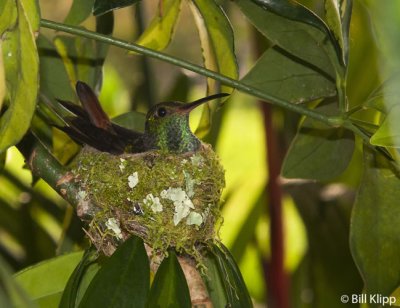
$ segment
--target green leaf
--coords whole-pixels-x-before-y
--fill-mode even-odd
[[[400,73],[398,72],[391,76],[375,89],[371,92],[368,98],[363,105],[369,108],[373,108],[383,113],[387,114],[393,107],[399,103],[400,91],[399,85],[400,81]]]
[[[78,293],[80,288],[81,282],[86,274],[87,269],[94,263],[97,258],[97,254],[92,250],[86,250],[80,262],[77,266],[72,274],[69,279],[62,295],[61,301],[58,308],[75,308],[78,304]]]
[[[79,37],[61,36],[57,36],[54,41],[55,47],[63,62],[72,88],[75,88],[75,85],[78,80],[83,81],[90,85],[93,89],[99,82],[99,78],[101,81],[101,67],[104,61],[105,54],[107,49],[105,49],[91,40]]]
[[[204,66],[211,70],[216,71],[233,79],[238,79],[238,68],[234,48],[234,39],[232,27],[223,10],[214,0],[208,1],[193,0],[189,2],[191,10],[195,20],[199,33],[203,56]],[[211,112],[213,111],[207,103],[203,108],[203,113],[196,131],[196,135],[203,137],[209,132],[211,124]],[[214,80],[209,78],[207,81],[207,90],[208,94],[222,92],[231,93],[233,89],[226,86],[221,86]]]
[[[80,308],[89,307],[145,307],[145,305],[149,291],[150,279],[150,274],[149,261],[142,240],[135,235],[123,242],[108,260],[106,260],[93,279],[83,297],[79,306]]]
[[[0,255],[0,303],[2,307],[22,307],[26,308],[35,307],[33,303],[18,283],[16,283],[15,279],[12,277],[11,270],[8,264],[7,264]]]
[[[378,129],[371,138],[370,141],[371,144],[379,146],[391,147],[400,148],[400,121],[399,123],[400,115],[400,103],[392,107],[382,123]]]
[[[178,307],[183,308],[188,307],[192,307],[189,291],[185,277],[174,251],[170,250],[169,252],[169,256],[163,260],[155,276],[149,296],[149,300],[147,304],[147,308],[169,308]]]
[[[353,154],[354,148],[354,135],[349,131],[342,128],[333,128],[311,119],[306,119],[300,129],[293,141],[284,160],[282,170],[282,175],[287,178],[296,178],[313,179],[323,181],[332,179],[343,173],[347,167]],[[317,110],[329,115],[333,115],[332,104],[318,107]]]
[[[228,307],[243,308],[253,307],[252,302],[241,274],[239,269],[235,261],[231,255],[228,249],[221,243],[220,242],[218,246],[212,243],[211,251],[214,255],[216,259],[219,272],[221,277],[223,281],[225,292],[228,302]]]
[[[286,52],[281,49],[276,47],[272,47],[267,50],[260,58],[251,70],[243,77],[242,82],[248,85],[256,88],[264,92],[294,103],[302,103],[324,97],[334,96],[336,93],[336,89],[334,81],[329,75],[323,75],[323,72],[315,67],[309,66],[305,63],[294,57],[289,56]]]
[[[36,106],[36,100],[38,92],[38,73],[39,69],[38,56],[35,41],[35,32],[38,28],[39,14],[35,1],[27,0],[17,2],[16,7],[9,12],[11,16],[17,12],[18,18],[15,25],[7,31],[0,34],[2,40],[1,45],[8,94],[9,100],[9,105],[7,109],[0,119],[0,153],[4,151],[9,147],[15,144],[21,139],[28,129]],[[12,19],[8,21],[15,22]]]
[[[325,0],[325,5],[326,17],[327,23],[335,37],[342,51],[343,63],[347,63],[348,56],[349,40],[348,36],[349,34],[349,30],[351,14],[352,4],[352,0]]]
[[[399,236],[400,230],[400,209],[398,201],[400,197],[400,184],[399,175],[391,167],[387,159],[381,154],[364,146],[364,174],[357,195],[352,214],[350,234],[350,244],[353,257],[363,278],[365,285],[365,291],[369,294],[380,294],[384,296],[388,296],[398,287],[400,280],[400,240]]]
[[[95,0],[93,8],[93,14],[96,16],[104,14],[110,11],[128,6],[136,3],[140,1],[141,0]]]
[[[144,132],[146,118],[145,114],[134,111],[130,111],[130,112],[125,113],[113,118],[112,121],[113,122],[126,128],[128,128],[134,130],[138,132]]]
[[[274,45],[278,46],[285,50],[293,56],[297,57],[316,67],[327,75],[334,77],[336,76],[336,71],[342,70],[340,63],[341,55],[336,46],[336,42],[324,22],[312,12],[306,8],[293,1],[284,0],[280,1],[271,1],[255,0],[251,1],[243,0],[235,0],[241,10],[255,27]]]
[[[162,3],[162,11],[159,5],[159,9],[150,24],[136,42],[137,44],[156,50],[164,50],[169,44],[172,38],[177,22],[181,7],[181,0],[164,0]]]
[[[54,45],[47,38],[42,35],[40,35],[37,42],[40,60],[40,92],[53,102],[55,98],[71,101],[75,101],[75,94],[70,82],[63,62]]]
[[[220,274],[217,260],[214,255],[208,254],[205,258],[204,263],[207,269],[206,273],[202,277],[207,287],[208,292],[214,307],[227,307],[228,302],[225,291],[225,286],[223,282],[224,278]]]
[[[56,307],[60,301],[62,293],[72,272],[81,259],[83,254],[82,252],[77,252],[51,259],[25,269],[19,272],[15,275],[15,279],[34,302],[40,307]]]
[[[91,15],[93,6],[94,4],[94,0],[87,0],[83,1],[79,0],[74,0],[72,4],[71,8],[65,20],[64,21],[65,24],[75,25],[79,25]]]

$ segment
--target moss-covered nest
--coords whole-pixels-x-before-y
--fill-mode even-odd
[[[219,202],[224,183],[224,171],[210,146],[203,145],[196,153],[170,154],[153,151],[137,154],[125,154],[117,156],[85,147],[78,156],[73,166],[72,172],[80,188],[79,195],[78,216],[88,224],[87,233],[92,242],[107,255],[112,254],[118,244],[132,234],[138,235],[158,254],[164,254],[171,245],[178,251],[197,257],[199,244],[215,238],[220,215]]]

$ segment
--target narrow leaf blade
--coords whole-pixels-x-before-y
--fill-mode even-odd
[[[186,308],[192,307],[189,291],[184,274],[175,253],[171,250],[168,257],[163,260],[155,276],[147,305],[148,308],[170,307],[177,307]]]
[[[93,307],[145,307],[147,296],[149,291],[150,275],[149,261],[145,250],[143,241],[136,236],[132,236],[123,243],[104,264],[93,279],[83,297],[79,306],[80,308]]]

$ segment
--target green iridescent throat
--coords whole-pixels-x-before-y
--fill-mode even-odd
[[[189,125],[189,118],[188,114],[175,114],[164,118],[161,120],[148,120],[146,123],[144,138],[144,142],[148,150],[158,149],[162,151],[169,152],[182,153],[196,151],[199,149],[201,142],[191,131]]]

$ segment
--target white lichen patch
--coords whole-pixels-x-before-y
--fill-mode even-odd
[[[195,225],[199,226],[203,223],[203,219],[202,215],[196,212],[192,211],[193,212],[190,212],[186,220],[186,224],[189,225]]]
[[[120,157],[120,162],[119,167],[121,172],[123,172],[124,168],[125,170],[126,160],[122,158],[121,159]]]
[[[204,162],[204,158],[200,155],[196,154],[190,157],[192,165],[198,167],[200,167]]]
[[[105,224],[108,230],[111,230],[118,239],[122,239],[123,238],[121,230],[119,224],[115,218],[109,218],[106,222]]]
[[[152,194],[148,194],[143,201],[143,203],[147,206],[151,208],[151,209],[154,213],[161,212],[163,211],[163,207],[158,197],[154,197]]]
[[[133,174],[128,177],[128,185],[130,188],[134,188],[138,183],[139,181],[138,177],[138,173],[136,172],[133,173]]]
[[[190,173],[189,173],[184,170],[183,171],[183,172],[185,180],[186,192],[189,198],[192,198],[194,195],[194,185],[196,184],[196,180],[191,177]]]
[[[185,191],[180,188],[171,188],[171,187],[167,190],[163,190],[160,194],[162,198],[171,200],[174,205],[174,212],[173,221],[175,226],[183,219],[189,215],[191,209],[195,208],[192,202]]]
[[[87,195],[86,191],[80,190],[78,193],[78,197],[79,201],[84,201],[87,196]]]

